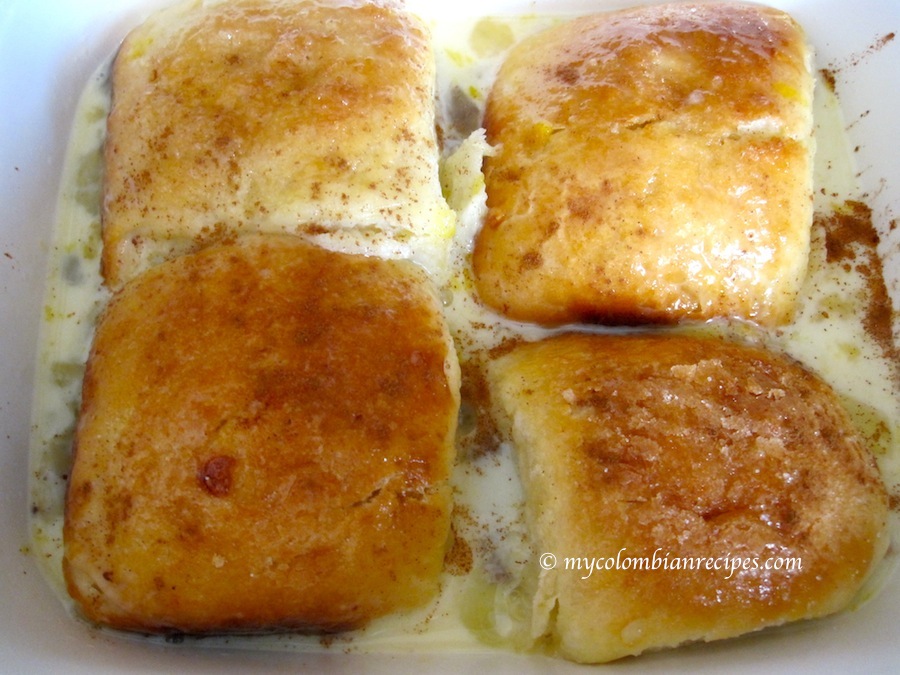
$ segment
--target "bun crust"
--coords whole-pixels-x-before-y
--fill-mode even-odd
[[[534,637],[551,636],[564,656],[582,662],[600,662],[692,641],[722,639],[789,621],[822,616],[845,608],[887,548],[887,495],[874,462],[830,387],[792,361],[762,349],[706,338],[669,335],[620,336],[573,334],[519,346],[489,365],[489,380],[502,425],[516,447],[527,498],[526,509],[536,551],[556,554],[558,567],[542,571],[533,603]],[[620,566],[587,572],[585,567],[566,569],[565,559],[640,557],[648,561],[646,568]],[[675,560],[756,560],[747,568],[702,567],[662,568],[662,559],[673,565]],[[788,558],[800,559],[790,569]]]
[[[385,614],[422,605],[437,592],[449,527],[451,497],[448,479],[453,462],[459,381],[458,365],[436,296],[420,267],[404,261],[386,261],[325,251],[288,236],[249,236],[161,264],[122,288],[101,317],[88,364],[66,505],[64,571],[70,593],[88,619],[124,630],[198,633],[290,629],[331,631],[356,627]]]
[[[774,326],[790,319],[806,269],[812,216],[812,77],[810,52],[800,27],[787,15],[771,8],[731,3],[663,5],[581,17],[527,38],[513,49],[499,71],[484,114],[487,139],[497,150],[484,161],[489,213],[475,244],[473,263],[478,291],[487,304],[515,319],[550,324],[584,321],[633,324],[735,316]]]
[[[441,194],[434,117],[434,55],[426,25],[389,2],[288,0],[239,0],[235,2],[185,3],[156,13],[127,36],[116,57],[112,74],[112,101],[105,152],[105,190],[103,210],[103,273],[112,289],[154,264],[238,232],[296,233],[333,250],[415,259],[426,266],[436,266],[452,235],[453,217]]]

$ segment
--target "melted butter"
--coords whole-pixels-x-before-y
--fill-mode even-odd
[[[527,35],[559,21],[561,17],[531,16],[512,19],[483,18],[433,25],[438,51],[438,110],[446,151],[441,169],[443,190],[459,219],[450,259],[450,280],[442,289],[447,317],[457,343],[471,396],[464,402],[459,439],[459,457],[453,477],[455,495],[454,532],[465,562],[444,574],[442,593],[435,602],[419,611],[378,620],[364,630],[325,639],[294,634],[211,638],[196,641],[197,646],[269,650],[403,652],[462,651],[527,648],[532,644],[530,603],[536,578],[537,552],[530,547],[523,515],[524,500],[511,447],[498,441],[477,398],[477,366],[489,350],[512,338],[537,339],[553,331],[505,320],[485,310],[476,300],[467,258],[485,211],[484,181],[480,171],[483,154],[490,152],[479,129],[487,93],[505,50]],[[88,84],[79,105],[63,177],[50,265],[36,379],[30,480],[32,551],[62,602],[73,612],[61,575],[63,504],[82,375],[96,317],[106,300],[99,276],[101,171],[100,153],[109,101],[105,65]],[[867,286],[858,269],[827,260],[826,232],[820,223],[814,228],[809,276],[797,319],[782,330],[764,332],[749,324],[716,323],[694,329],[737,335],[784,349],[822,375],[838,391],[873,450],[890,489],[900,484],[900,397],[894,363],[867,331],[860,298]],[[839,107],[831,91],[820,82],[816,90],[816,212],[830,213],[860,193]],[[892,553],[859,597],[871,597],[896,564]],[[891,531],[896,542],[900,524],[894,513]]]

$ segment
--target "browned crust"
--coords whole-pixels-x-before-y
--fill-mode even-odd
[[[330,253],[290,237],[249,237],[165,263],[139,277],[116,295],[100,320],[88,364],[66,505],[64,570],[70,593],[88,619],[119,628],[167,632],[257,631],[278,628],[333,630],[358,626],[384,614],[421,605],[436,593],[449,529],[450,504],[449,477],[458,404],[459,371],[437,299],[422,271],[412,264]]]
[[[518,347],[489,366],[492,393],[507,431],[517,448],[536,550],[557,555],[559,567],[543,573],[535,603],[537,618],[559,641],[562,654],[579,661],[604,661],[689,641],[719,639],[794,620],[825,615],[846,607],[886,548],[887,495],[874,461],[829,386],[791,360],[768,351],[715,339],[662,334],[627,336],[572,334]],[[564,557],[613,557],[628,556],[701,559],[748,558],[761,562],[774,557],[801,559],[802,569],[679,570],[613,569],[592,573],[564,569]]]
[[[473,262],[478,292],[488,305],[515,319],[551,324],[584,321],[631,324],[735,316],[770,325],[789,321],[806,268],[812,212],[812,76],[804,34],[790,16],[773,9],[736,3],[662,5],[580,17],[527,39],[514,48],[499,71],[484,114],[487,139],[497,150],[484,161],[489,213],[474,248]]]

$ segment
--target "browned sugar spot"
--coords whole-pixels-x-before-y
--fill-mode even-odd
[[[228,456],[216,456],[206,461],[198,473],[198,479],[202,487],[210,494],[217,497],[227,496],[231,490],[233,482],[233,468],[235,464],[235,458]]]

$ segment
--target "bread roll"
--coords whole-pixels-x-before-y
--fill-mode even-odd
[[[714,339],[663,334],[627,336],[572,334],[520,345],[488,366],[488,379],[501,423],[516,447],[535,552],[556,555],[556,567],[542,570],[533,602],[533,637],[549,639],[564,657],[583,662],[602,662],[691,641],[722,639],[790,621],[826,615],[846,607],[887,547],[887,495],[874,461],[829,387],[798,364],[768,351]]]
[[[333,250],[414,259],[431,269],[439,269],[452,234],[454,219],[440,192],[434,112],[434,57],[427,26],[391,2],[356,0],[237,0],[233,2],[189,2],[158,12],[128,35],[117,54],[112,73],[112,101],[105,152],[105,190],[103,208],[103,273],[113,289],[153,264],[225,236],[254,231],[299,234]]]
[[[251,632],[278,629],[332,631],[359,627],[376,617],[424,604],[437,592],[449,527],[451,497],[448,479],[453,461],[459,382],[458,365],[435,293],[419,267],[406,261],[388,261],[326,251],[284,234],[248,236],[158,265],[124,287],[101,316],[88,363],[66,504],[64,571],[70,593],[87,619],[120,629],[167,633]]]
[[[589,320],[622,325],[730,316],[775,326],[790,319],[806,268],[812,215],[812,78],[810,49],[798,24],[779,10],[730,2],[652,6],[577,18],[528,38],[513,49],[499,71],[484,114],[487,139],[497,150],[484,161],[489,214],[475,244],[473,264],[478,291],[487,304],[515,319],[550,324]]]

